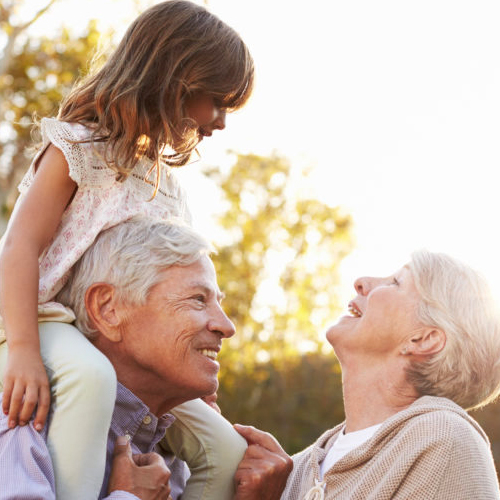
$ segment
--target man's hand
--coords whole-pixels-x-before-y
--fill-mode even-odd
[[[116,490],[126,491],[135,495],[142,500],[168,500],[170,498],[170,488],[169,484],[170,472],[161,456],[156,453],[138,454],[133,455],[128,438],[123,436],[119,436],[116,441],[110,479],[108,487],[108,494]]]
[[[288,476],[292,470],[293,463],[290,457],[286,454],[277,441],[271,434],[258,430],[251,426],[243,426],[235,423],[234,428],[246,439],[249,445],[235,475],[235,485],[236,493],[233,500],[279,500],[285,487]]]

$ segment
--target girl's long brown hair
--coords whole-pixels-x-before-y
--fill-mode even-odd
[[[124,181],[142,156],[150,157],[158,173],[161,160],[172,166],[184,166],[199,141],[195,124],[185,115],[184,104],[187,97],[200,92],[210,94],[219,108],[230,110],[237,109],[244,105],[252,92],[254,75],[253,61],[248,49],[238,34],[205,8],[184,0],[169,0],[150,7],[132,23],[116,50],[99,70],[84,79],[62,102],[58,116],[60,120],[84,124],[92,129],[91,141],[105,142],[104,160],[108,166],[117,172],[117,178]],[[169,146],[175,151],[168,155],[163,152],[164,146]]]

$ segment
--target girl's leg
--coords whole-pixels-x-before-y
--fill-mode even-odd
[[[116,396],[116,375],[110,361],[99,351],[73,326],[66,323],[46,322],[39,325],[42,358],[47,369],[51,388],[51,413],[47,443],[54,467],[56,483],[56,495],[58,500],[97,500],[103,481],[106,456],[107,438]],[[1,351],[7,351],[4,343]],[[7,354],[2,352],[0,358]]]
[[[187,463],[192,473],[182,497],[183,500],[231,500],[234,495],[234,475],[247,447],[245,439],[237,433],[229,422],[200,399],[196,399],[178,406],[170,411],[176,418],[176,422],[167,430],[165,437],[160,444],[164,450],[171,451],[178,457]]]

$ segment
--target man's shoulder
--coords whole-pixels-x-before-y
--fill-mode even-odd
[[[46,443],[47,431],[45,427],[42,432],[35,431],[32,420],[24,426],[17,426],[11,429],[8,425],[8,416],[1,413],[0,418],[0,474],[0,482],[2,489],[3,498],[10,498],[9,494],[12,494],[12,498],[43,498],[49,500],[55,498],[55,485],[53,468],[49,452]],[[36,477],[36,482],[32,479]]]
[[[2,412],[0,412],[0,437],[4,437],[4,439],[12,440],[19,439],[28,439],[30,436],[34,441],[45,442],[47,438],[47,423],[41,432],[36,431],[33,425],[33,417],[25,426],[17,426],[11,429],[8,424],[8,415],[6,415]],[[3,400],[3,392],[0,392],[0,408]],[[0,452],[3,450],[0,446]]]

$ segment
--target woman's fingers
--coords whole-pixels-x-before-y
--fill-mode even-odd
[[[247,426],[239,424],[234,424],[235,430],[239,433],[246,439],[249,444],[257,444],[266,448],[271,451],[284,451],[280,445],[276,439],[269,433],[259,430],[252,426]]]
[[[277,441],[271,434],[258,430],[251,426],[244,426],[236,424],[235,428],[247,441],[249,445],[235,475],[236,494],[233,500],[252,500],[256,498],[260,500],[278,500],[286,484],[287,479],[293,467],[293,463],[291,459],[284,451]]]

